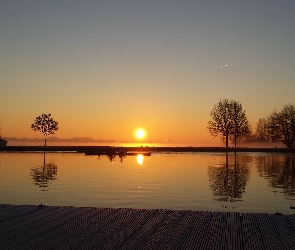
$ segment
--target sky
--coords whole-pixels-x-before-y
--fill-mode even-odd
[[[295,0],[235,0],[212,0],[208,1],[192,0],[175,1],[171,0],[127,0],[73,1],[59,0],[45,1],[29,0],[1,0],[0,5],[0,91],[1,97],[0,116],[2,137],[33,138],[43,138],[42,134],[32,131],[30,127],[36,116],[45,113],[51,113],[53,118],[59,123],[59,129],[56,134],[57,138],[90,137],[96,139],[122,141],[134,141],[134,130],[140,127],[146,130],[144,141],[212,145],[220,140],[209,136],[207,127],[213,105],[223,98],[233,99],[240,102],[245,110],[253,129],[259,119],[264,117],[288,104],[295,104]]]

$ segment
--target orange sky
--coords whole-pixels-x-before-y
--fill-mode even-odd
[[[0,91],[1,95],[0,118],[3,137],[32,138],[43,138],[42,134],[31,131],[30,126],[35,117],[43,113],[51,113],[53,118],[59,122],[58,138],[91,137],[98,139],[122,141],[135,141],[134,132],[137,127],[144,127],[147,132],[146,141],[197,144],[219,143],[219,139],[212,140],[207,131],[210,111],[215,103],[224,98],[233,99],[241,102],[254,129],[257,121],[286,104],[294,104],[295,98],[295,49],[294,17],[295,7],[293,1],[268,1],[267,5],[256,1],[248,1],[244,3],[212,1],[168,1],[142,2],[134,1],[73,3],[65,0],[57,3],[45,2],[32,4],[21,1],[7,1],[1,5],[0,15],[1,25]]]

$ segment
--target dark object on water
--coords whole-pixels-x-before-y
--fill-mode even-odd
[[[141,152],[143,153],[139,152],[127,152],[123,155],[130,156],[135,156],[140,155],[147,156],[151,156],[151,153],[149,152]]]
[[[5,147],[7,145],[7,141],[1,138],[0,139],[0,147]]]
[[[290,209],[295,209],[295,206],[290,206]]]
[[[275,214],[274,212],[274,215],[282,215],[282,213],[279,213],[278,210]]]
[[[125,153],[119,152],[112,152],[111,154],[108,152],[99,152],[91,151],[87,151],[86,150],[85,155],[113,155],[111,156],[119,155],[120,157],[125,156],[135,156],[140,155],[147,156],[151,156],[151,153],[149,152],[123,152]]]

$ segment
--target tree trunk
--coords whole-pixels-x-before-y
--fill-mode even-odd
[[[228,148],[228,133],[226,136],[226,148]]]
[[[44,147],[46,147],[46,135],[44,135]]]
[[[45,150],[44,149],[43,162],[43,166],[45,166],[46,160],[45,154]]]

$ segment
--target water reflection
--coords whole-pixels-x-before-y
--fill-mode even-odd
[[[122,162],[123,164],[123,157],[125,157],[126,156],[124,151],[122,147],[121,147],[119,151],[115,150],[115,148],[111,147],[107,150],[106,154],[111,162],[113,162],[117,154],[119,156],[121,164]]]
[[[142,154],[138,154],[137,156],[136,154],[136,160],[138,164],[138,165],[142,165],[144,160],[144,156]],[[116,157],[116,154],[112,155],[109,154],[107,155],[110,161],[113,162]],[[123,163],[123,159],[127,156],[125,155],[120,155],[119,153],[120,162]]]
[[[215,197],[217,197],[212,200],[218,201],[225,202],[229,203],[230,202],[242,201],[242,196],[245,192],[245,188],[247,183],[249,179],[249,173],[250,175],[249,167],[247,163],[247,159],[243,156],[231,155],[226,154],[225,159],[225,164],[221,164],[210,166],[208,167],[208,171],[210,186],[212,190]]]
[[[137,162],[140,166],[141,165],[143,164],[144,156],[142,154],[138,154],[137,157]]]
[[[225,153],[160,154],[156,152],[152,157],[142,152],[132,152],[124,156],[122,164],[117,154],[112,164],[106,154],[99,157],[86,157],[82,154],[64,153],[46,153],[46,160],[43,159],[43,153],[1,153],[0,158],[1,165],[0,172],[0,196],[3,204],[35,204],[43,202],[47,205],[113,207],[187,209],[208,211],[226,211],[274,213],[278,211],[285,214],[295,213],[289,208],[294,205],[295,177],[294,171],[295,161],[295,154],[286,155],[277,153],[237,153],[236,158],[233,153],[229,153],[227,157]],[[137,155],[141,153],[144,157],[142,162]],[[39,192],[43,190],[52,190],[54,186],[54,192]],[[36,192],[27,192],[31,190]]]
[[[46,162],[46,156],[44,151],[43,164],[44,165],[38,165],[35,167],[31,168],[30,175],[31,179],[32,179],[34,184],[40,186],[38,187],[42,188],[42,191],[47,191],[43,188],[47,188],[49,186],[50,182],[51,181],[57,179],[57,167],[55,163],[51,162]]]
[[[115,160],[116,155],[114,154],[109,154],[107,155],[110,161],[113,162],[114,158]]]
[[[282,193],[286,196],[286,199],[295,199],[295,156],[292,154],[288,155],[278,155],[274,157],[273,155],[261,156],[257,158],[257,169],[260,176],[268,180],[268,185],[271,187],[280,189]]]
[[[118,155],[121,163],[123,163],[123,159],[128,156],[136,156],[136,160],[139,165],[142,165],[144,160],[144,155],[146,154],[141,153],[137,154],[139,153],[129,152],[130,153],[122,152],[110,151],[106,153],[107,156],[110,161],[111,162],[113,163],[117,155]],[[148,152],[146,155],[150,155]]]

